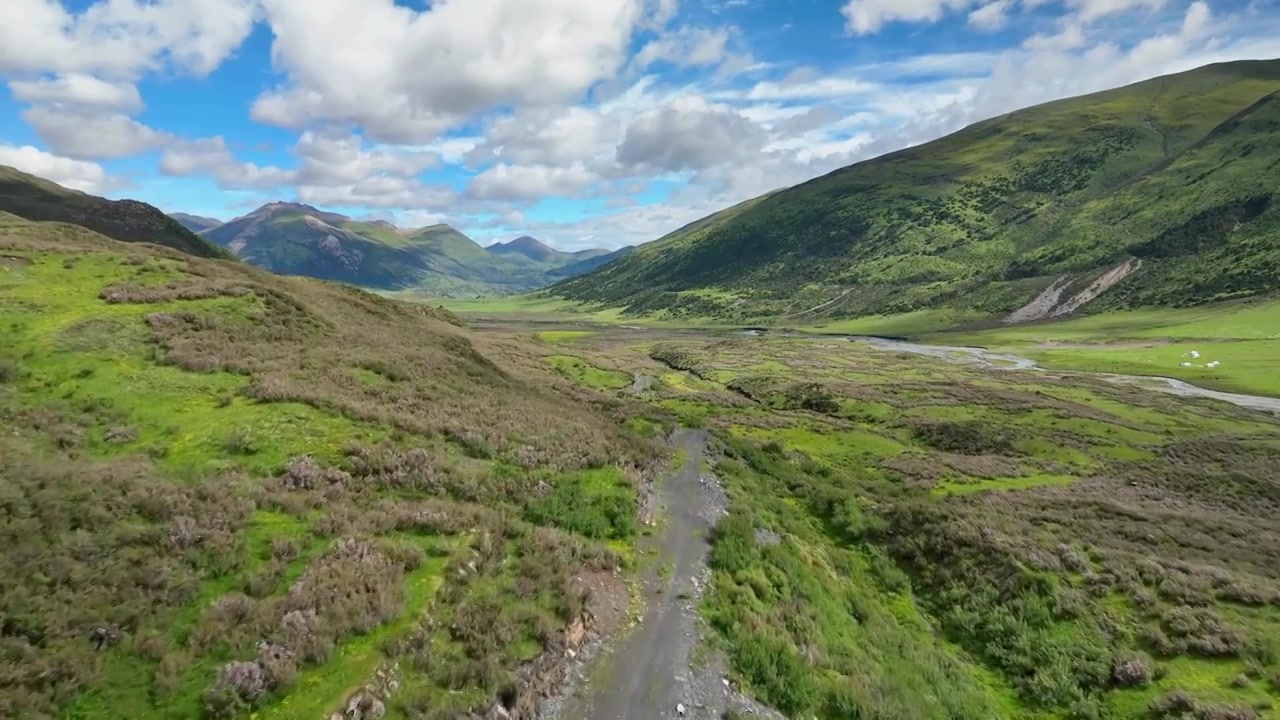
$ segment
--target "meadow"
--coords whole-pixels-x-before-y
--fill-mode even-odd
[[[712,469],[730,492],[730,513],[712,533],[711,586],[701,610],[712,631],[708,642],[730,659],[735,681],[791,718],[1274,718],[1280,697],[1280,577],[1277,568],[1280,447],[1276,418],[1214,401],[1180,399],[1089,378],[987,370],[826,339],[715,338],[602,330],[571,347],[579,362],[599,368],[629,367],[645,401],[715,435],[718,455]],[[633,398],[636,386],[612,394]]]

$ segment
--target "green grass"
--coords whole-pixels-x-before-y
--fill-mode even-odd
[[[370,678],[386,658],[380,645],[387,640],[405,635],[420,623],[435,593],[442,583],[447,558],[435,557],[425,562],[423,566],[408,574],[405,585],[405,600],[403,609],[397,618],[374,631],[341,645],[329,663],[301,672],[293,692],[280,702],[252,715],[252,720],[310,720],[343,710],[341,706],[349,694]],[[412,538],[416,542],[429,545],[438,544],[437,540],[426,538]]]
[[[537,337],[548,343],[565,343],[589,337],[595,333],[588,331],[543,331],[537,333]]]
[[[1260,545],[1260,528],[1273,526],[1271,469],[1279,462],[1273,419],[1220,404],[1196,403],[1085,378],[986,370],[917,356],[889,354],[852,344],[833,353],[824,340],[765,339],[724,342],[718,338],[639,346],[631,352],[688,367],[737,389],[690,394],[672,386],[660,389],[657,402],[687,422],[711,430],[726,451],[713,468],[728,489],[731,513],[712,532],[712,582],[702,608],[737,678],[752,694],[794,717],[845,718],[873,712],[893,718],[1138,718],[1167,693],[1184,690],[1201,706],[1261,706],[1280,697],[1268,679],[1280,669],[1280,653],[1265,651],[1280,616],[1268,598],[1280,597],[1269,568],[1280,548]],[[1132,653],[1159,675],[1135,688],[1116,687],[1111,680],[1113,662]],[[810,407],[777,402],[780,387],[808,387],[808,398],[829,398]],[[1249,668],[1257,678],[1241,689],[1230,685]]]
[[[136,269],[109,255],[46,255],[31,267],[4,273],[4,290],[10,308],[2,322],[14,352],[29,370],[17,388],[23,404],[89,408],[101,418],[90,436],[90,448],[101,455],[147,453],[175,472],[195,475],[235,468],[266,474],[278,472],[290,457],[308,452],[326,460],[336,460],[342,447],[352,441],[377,442],[387,431],[296,403],[260,403],[238,396],[247,378],[224,372],[197,374],[154,363],[148,343],[144,316],[156,312],[196,310],[224,316],[243,315],[255,309],[252,298],[202,300],[142,305],[131,304],[105,305],[96,299],[96,288],[141,277],[154,282],[178,277],[165,263]],[[107,440],[113,429],[128,429],[130,441]]]
[[[606,391],[622,389],[632,384],[632,378],[624,372],[599,368],[578,357],[563,355],[544,356],[543,361],[566,377],[578,383],[594,389]]]
[[[1216,390],[1280,397],[1280,377],[1273,370],[1280,362],[1280,301],[1223,303],[1188,309],[1147,309],[1110,312],[1057,322],[970,332],[926,335],[927,341],[942,344],[980,345],[991,349],[1023,355],[1050,369],[1173,377]],[[1214,359],[1222,363],[1216,368],[1203,367]],[[1189,356],[1191,350],[1201,354],[1197,360]],[[1193,363],[1193,368],[1180,367],[1183,362]]]
[[[1253,342],[1190,342],[1166,344],[1148,348],[1084,349],[1045,350],[1027,354],[1038,363],[1051,369],[1172,377],[1215,390],[1280,397],[1280,374],[1275,371],[1280,365],[1280,341],[1257,341]],[[1220,366],[1210,369],[1202,365],[1215,360],[1221,362]],[[1186,354],[1194,350],[1202,356],[1194,360]],[[1192,362],[1199,367],[1182,368],[1182,362]]]

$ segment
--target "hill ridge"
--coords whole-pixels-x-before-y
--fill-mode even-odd
[[[1083,96],[1057,100],[974,123],[942,138],[875,157],[748,201],[689,224],[603,268],[556,284],[548,292],[569,299],[625,308],[628,314],[715,317],[737,322],[781,317],[844,296],[820,314],[834,318],[927,311],[974,318],[1007,316],[1039,296],[1064,273],[1072,276],[1073,296],[1132,254],[1142,255],[1142,265],[1076,311],[1148,303],[1197,303],[1267,291],[1264,268],[1280,248],[1268,231],[1280,222],[1266,189],[1275,186],[1280,146],[1275,98],[1280,96],[1280,60],[1216,64]],[[1216,240],[1196,245],[1201,262],[1152,256],[1152,243],[1185,243],[1196,233]],[[1229,233],[1215,229],[1230,219]],[[1174,278],[1197,276],[1190,285]]]
[[[0,210],[34,222],[62,222],[81,226],[118,241],[152,243],[200,257],[217,258],[231,258],[228,253],[201,238],[154,206],[134,199],[111,200],[62,186],[46,179],[8,166],[0,166]]]

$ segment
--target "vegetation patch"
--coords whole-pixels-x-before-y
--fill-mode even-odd
[[[625,419],[650,416],[558,383],[530,340],[479,338],[441,314],[336,285],[272,277],[238,264],[186,257],[147,246],[126,246],[74,228],[10,224],[0,238],[0,254],[28,257],[32,262],[1,271],[0,417],[8,431],[0,441],[4,557],[0,571],[15,581],[0,589],[0,650],[9,661],[0,703],[4,717],[139,718],[324,718],[354,703],[390,717],[427,718],[486,712],[500,696],[524,718],[593,620],[581,578],[618,572],[622,560],[604,541],[625,546],[635,533],[636,480],[661,461],[657,445],[626,428]]]
[[[544,356],[543,361],[566,377],[580,384],[594,389],[607,391],[621,389],[629,386],[632,382],[632,378],[624,372],[600,368],[578,357],[563,355]]]

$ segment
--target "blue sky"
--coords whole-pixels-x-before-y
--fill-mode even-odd
[[[727,205],[1029,104],[1110,87],[1219,60],[1280,57],[1280,6],[1273,0],[454,0],[3,0],[0,17],[0,161],[86,191],[145,200],[163,209],[230,219],[271,200],[296,200],[360,217],[383,217],[406,226],[448,221],[484,243],[530,233],[564,249],[643,243]]]

